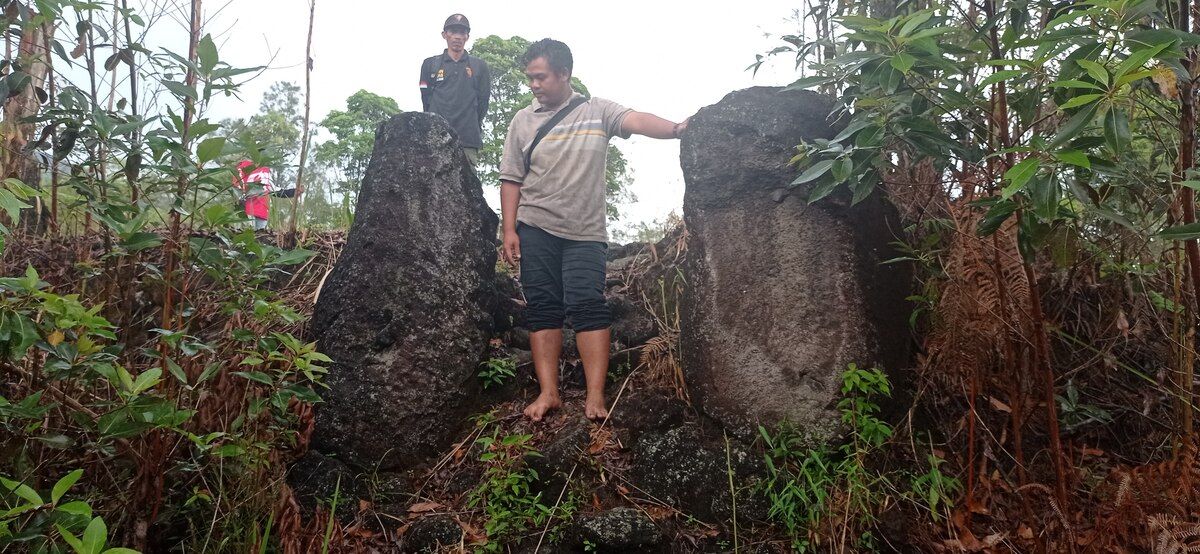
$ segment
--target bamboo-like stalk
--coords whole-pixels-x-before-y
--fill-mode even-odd
[[[170,225],[169,236],[163,247],[166,255],[164,277],[164,299],[161,317],[161,327],[165,329],[173,329],[175,325],[174,310],[176,286],[179,279],[175,274],[181,243],[182,232],[180,212],[172,208],[170,215]],[[195,70],[201,23],[201,0],[191,0],[191,16],[190,20],[188,54],[189,65],[185,78],[185,85],[195,88],[197,77]],[[181,145],[184,152],[189,151],[191,126],[196,108],[193,98],[187,97],[184,101],[181,135]],[[180,172],[176,187],[176,198],[183,198],[187,190],[187,172]],[[168,372],[166,351],[161,355],[163,372]]]
[[[160,461],[168,448],[162,434],[156,430],[147,440],[148,453],[141,463],[138,478],[144,488],[139,493],[141,500],[149,505],[149,514],[144,513],[139,516],[141,520],[135,525],[136,545],[145,546],[147,538],[144,534],[156,518],[163,501]],[[176,275],[182,240],[181,216],[178,210],[171,209],[169,238],[164,242],[165,260],[165,270],[163,274],[164,298],[161,317],[161,327],[165,329],[177,329],[175,304],[177,284],[182,284],[185,280]],[[185,78],[185,85],[194,88],[197,82],[196,68],[198,46],[201,28],[201,0],[191,0],[188,57],[189,63]],[[180,142],[184,152],[190,151],[190,129],[197,109],[194,100],[188,96],[184,101]],[[183,198],[187,190],[188,180],[186,172],[181,171],[176,186],[176,198]],[[162,371],[165,375],[169,371],[166,341],[160,341],[159,348]]]
[[[303,180],[310,140],[311,86],[311,74],[313,65],[311,54],[314,18],[315,14],[315,0],[310,0],[310,13],[306,46],[305,65],[305,107],[301,137],[302,141],[295,190],[292,199],[292,216],[287,237],[287,244],[295,247],[298,221],[300,217],[300,204],[299,200],[303,190]]]
[[[139,115],[138,100],[138,85],[136,59],[137,52],[130,48],[133,43],[128,6],[128,0],[122,0],[122,8],[124,12],[124,32],[128,56],[126,60],[129,70],[130,106],[130,113],[132,118],[136,119]],[[135,156],[138,158],[132,162],[140,165],[141,127],[139,126],[132,131],[131,140],[130,156]],[[139,199],[139,188],[137,182],[136,166],[134,174],[126,173],[130,189],[131,203],[136,205]],[[127,159],[127,168],[131,162]]]
[[[122,0],[121,4],[126,54],[125,60],[129,71],[130,118],[135,120],[139,117],[138,98],[138,85],[136,59],[136,51],[131,48],[133,44],[128,0]],[[130,204],[136,208],[140,195],[138,183],[141,160],[141,126],[136,126],[132,132],[124,172],[130,196]],[[134,330],[130,324],[133,317],[135,296],[133,287],[124,287],[122,291],[122,302],[125,321],[123,336],[126,348],[130,348]],[[122,282],[134,283],[139,281],[142,264],[138,263],[141,253],[133,252],[133,262],[127,266],[129,275],[119,274]],[[114,27],[114,36],[118,33]],[[127,270],[122,266],[121,271]]]
[[[1055,492],[1060,508],[1067,511],[1067,499],[1065,459],[1062,447],[1060,429],[1055,402],[1055,382],[1041,301],[1041,295],[1035,271],[1030,261],[1022,259],[1022,268],[1029,285],[1029,313],[1033,329],[1033,368],[1042,372],[1048,432],[1056,483]],[[999,135],[999,145],[1006,150],[1001,168],[1005,172],[1015,164],[1015,154],[1011,149],[1006,84],[1003,80],[995,84],[994,110],[992,116],[995,120],[995,129]],[[997,26],[991,26],[989,36],[993,59],[1004,59],[1004,53],[1001,48]],[[994,0],[984,2],[985,14],[989,20],[995,16]],[[1017,210],[1014,215],[1018,222],[1022,216],[1022,210]],[[1069,546],[1074,551],[1074,543]]]
[[[1191,308],[1190,295],[1184,290],[1185,264],[1185,254],[1180,244],[1175,242],[1170,250],[1172,262],[1171,282],[1172,288],[1172,300],[1177,307],[1182,306],[1184,310],[1171,310],[1171,367],[1177,368],[1176,373],[1180,374],[1190,370],[1190,365],[1187,361],[1188,354],[1191,350],[1188,346],[1188,338],[1184,328],[1191,328],[1186,322],[1191,320]],[[1182,414],[1190,409],[1182,393],[1181,375],[1171,375],[1171,382],[1180,388],[1180,398],[1176,399],[1176,408],[1181,420],[1186,416]],[[1184,441],[1179,441],[1175,446],[1174,454],[1178,457]],[[1167,220],[1169,224],[1174,223],[1177,217],[1172,213]]]
[[[1180,88],[1180,118],[1179,123],[1180,143],[1177,179],[1186,180],[1188,171],[1194,167],[1196,143],[1195,84],[1192,78],[1182,80]],[[1200,249],[1195,238],[1183,241],[1193,297],[1190,304],[1192,341],[1196,338],[1195,330],[1200,323],[1200,306],[1196,295],[1200,295]],[[1183,410],[1181,414],[1181,438],[1185,452],[1191,452],[1194,446],[1194,423],[1191,405],[1193,400],[1193,375],[1190,367],[1181,369],[1183,374],[1180,379]],[[1196,223],[1195,199],[1194,191],[1190,188],[1181,186],[1179,194],[1184,226]],[[1189,31],[1191,3],[1187,0],[1179,0],[1178,29]],[[1189,51],[1181,61],[1190,74],[1194,63],[1194,55]],[[1185,347],[1194,351],[1196,344],[1185,342]]]
[[[109,33],[111,40],[111,51],[113,56],[117,56],[120,52],[120,48],[117,43],[116,36],[117,38],[120,10],[120,6],[114,1],[111,22]],[[117,85],[117,73],[114,65],[114,69],[110,72],[108,97],[107,100],[107,108],[110,112],[114,111],[116,99]]]
[[[49,166],[51,178],[50,203],[50,219],[49,223],[52,233],[56,236],[60,234],[60,230],[58,218],[58,196],[59,180],[58,161],[52,153]],[[53,56],[50,55],[52,38],[48,33],[44,38],[44,47],[47,54],[46,58],[47,66],[47,80],[48,102],[51,109],[56,107],[57,100],[56,81],[53,63]],[[58,143],[57,125],[52,125],[51,130],[51,151],[53,152],[53,146]]]

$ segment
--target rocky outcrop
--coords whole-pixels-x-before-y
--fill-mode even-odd
[[[421,518],[412,523],[403,537],[400,552],[428,554],[446,551],[450,547],[455,547],[461,545],[463,540],[463,530],[450,515],[437,515],[431,517]]]
[[[581,516],[575,526],[576,543],[597,552],[621,553],[647,551],[662,541],[662,535],[655,522],[638,509],[621,507],[608,510],[597,514]]]
[[[790,420],[819,440],[834,434],[839,423],[835,410],[841,374],[850,363],[896,369],[907,363],[909,338],[906,324],[909,275],[905,267],[881,263],[896,256],[888,245],[901,230],[894,210],[880,192],[853,206],[848,195],[836,194],[809,205],[805,188],[788,188],[797,171],[787,165],[797,143],[816,138],[832,138],[838,128],[827,120],[834,100],[814,93],[758,87],[732,93],[692,118],[682,144],[681,161],[685,176],[684,218],[689,235],[684,268],[687,283],[682,305],[681,348],[686,379],[697,405],[735,434],[748,439],[758,425]]]
[[[734,488],[746,488],[752,477],[764,474],[760,458],[752,454],[736,441],[730,441],[728,448],[720,442],[722,437],[713,437],[697,423],[688,422],[663,432],[647,431],[641,434],[632,450],[634,463],[629,475],[640,489],[655,498],[677,508],[702,521],[709,522],[729,521],[735,505],[729,483],[731,477],[736,484]],[[746,499],[739,493],[740,508],[744,516]]]
[[[479,388],[476,371],[493,331],[496,215],[485,204],[480,185],[443,119],[428,113],[402,113],[379,126],[372,158],[361,187],[353,223],[345,247],[321,291],[313,319],[311,335],[318,340],[320,351],[332,357],[323,404],[318,406],[314,448],[353,465],[385,470],[409,468],[448,445],[463,418],[473,412]]]

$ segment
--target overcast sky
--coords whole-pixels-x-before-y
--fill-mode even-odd
[[[722,9],[700,7],[696,2],[634,1],[572,2],[476,1],[416,2],[389,0],[317,0],[313,45],[312,110],[314,123],[332,109],[344,108],[346,98],[360,88],[395,98],[403,110],[420,109],[417,81],[421,60],[446,48],[439,32],[446,17],[460,11],[472,21],[472,40],[489,35],[520,36],[532,40],[549,37],[564,41],[573,51],[576,75],[586,83],[592,94],[675,121],[682,120],[734,90],[750,86],[787,84],[796,78],[791,59],[784,57],[753,75],[745,69],[756,56],[780,44],[776,36],[796,32],[793,13],[798,1],[752,0],[725,3]],[[256,112],[261,95],[272,82],[283,80],[304,83],[303,61],[308,14],[308,0],[205,0],[206,31],[216,36],[223,60],[240,67],[270,64],[271,68],[244,88],[241,102],[224,98],[213,107],[213,119],[248,116]],[[623,224],[660,217],[681,206],[683,191],[678,142],[636,138],[613,141],[625,154],[635,175],[633,190],[640,201],[623,209]],[[484,185],[491,203],[498,207],[497,187]]]

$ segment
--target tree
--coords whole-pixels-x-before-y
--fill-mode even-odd
[[[344,206],[353,207],[373,149],[376,129],[387,118],[400,112],[395,99],[360,90],[348,98],[346,110],[332,110],[319,124],[333,135],[333,139],[317,145],[314,150],[314,160],[335,172],[334,191],[340,195]]]
[[[327,167],[310,158],[303,174],[304,192],[301,198],[302,206],[301,213],[303,226],[312,229],[343,229],[349,226],[350,218],[350,207],[342,202],[335,193],[336,185]]]
[[[494,34],[475,41],[471,54],[484,60],[490,68],[492,77],[492,96],[489,110],[483,125],[483,144],[480,150],[479,174],[483,182],[498,185],[499,181],[498,167],[509,124],[518,111],[531,103],[533,97],[527,85],[520,59],[530,44],[528,40],[518,36],[505,39]],[[606,209],[610,219],[619,219],[619,204],[636,200],[629,188],[632,178],[626,159],[617,147],[609,144],[606,164]],[[587,88],[576,76],[571,80],[575,89],[586,96],[591,96]]]
[[[289,164],[298,152],[300,144],[300,128],[301,120],[299,110],[300,102],[299,95],[300,87],[292,83],[280,81],[272,84],[261,100],[259,112],[248,119],[227,119],[222,121],[223,133],[253,147],[263,149],[273,171],[282,179],[291,170]]]
[[[280,81],[272,84],[260,102],[259,112],[247,119],[225,119],[221,124],[223,134],[238,141],[244,150],[251,153],[251,158],[258,163],[271,168],[276,186],[280,188],[289,188],[295,180],[296,170],[294,165],[300,146],[301,124],[299,86],[289,82]],[[241,160],[231,154],[218,159],[224,166],[232,168]],[[279,203],[272,202],[272,221],[285,213],[279,211]],[[314,181],[309,177],[305,182],[308,190],[319,193],[319,182],[316,187],[307,186]]]

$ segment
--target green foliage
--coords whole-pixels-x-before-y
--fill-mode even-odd
[[[1160,229],[1164,240],[1192,237],[1188,229],[1164,228],[1166,203],[1154,199],[1169,197],[1178,141],[1178,112],[1174,96],[1177,77],[1187,74],[1179,64],[1183,49],[1200,43],[1200,37],[1163,28],[1170,17],[1149,0],[1097,0],[1063,12],[1012,1],[996,4],[996,19],[969,18],[950,3],[886,17],[866,17],[852,5],[839,5],[832,15],[835,29],[822,45],[798,39],[772,53],[791,52],[814,73],[793,83],[790,88],[838,89],[846,128],[835,138],[805,143],[795,161],[803,168],[793,185],[804,186],[812,203],[844,187],[855,202],[868,196],[900,159],[929,159],[948,181],[967,175],[980,181],[972,196],[995,195],[976,204],[985,212],[977,232],[987,236],[1015,217],[1021,252],[1029,258],[1070,234],[1101,236],[1115,225],[1139,232]],[[1003,89],[1008,110],[996,121],[989,111]],[[1037,24],[1040,10],[1055,12]],[[995,43],[985,34],[995,27]]]
[[[531,446],[532,435],[507,435],[500,438],[498,426],[490,435],[480,437],[475,443],[483,451],[479,460],[487,464],[482,481],[468,496],[467,507],[482,509],[486,518],[485,527],[487,541],[482,550],[489,552],[502,552],[505,544],[531,529],[540,529],[552,516],[560,522],[568,521],[577,504],[573,499],[555,509],[545,504],[540,493],[533,493],[531,487],[539,478],[535,470],[526,466],[526,457],[541,455]],[[480,419],[478,425],[490,425],[490,419]]]
[[[14,178],[9,178],[0,183],[0,211],[7,216],[9,221],[19,221],[21,210],[33,207],[25,202],[37,196],[37,191],[33,188]],[[2,237],[12,232],[0,222],[0,252],[2,252],[4,244]]]
[[[94,511],[85,500],[65,501],[65,495],[83,475],[83,470],[77,469],[65,475],[55,483],[49,493],[39,493],[28,485],[0,475],[0,506],[4,511],[0,513],[0,548],[22,545],[30,551],[47,552],[60,552],[64,543],[77,554],[137,554],[137,551],[125,548],[104,548],[110,539],[107,526],[102,517],[92,515]]]
[[[799,552],[823,550],[820,545],[827,541],[851,541],[843,546],[859,552],[874,545],[873,529],[878,511],[883,505],[893,478],[868,468],[868,460],[891,435],[891,427],[878,418],[877,398],[891,396],[890,383],[879,369],[860,369],[852,363],[843,374],[841,391],[844,397],[837,405],[848,434],[847,440],[836,449],[826,445],[810,446],[812,441],[786,422],[773,433],[760,426],[759,431],[766,447],[765,461],[769,475],[760,486],[770,503],[768,518],[783,525],[793,540],[793,549]]]
[[[914,305],[909,320],[910,327],[917,328],[923,314],[934,314],[941,299],[940,280],[946,276],[940,265],[946,238],[954,232],[953,222],[943,218],[929,218],[918,224],[909,225],[905,229],[905,235],[913,238],[909,241],[893,241],[891,245],[899,256],[885,261],[883,264],[910,263],[920,270],[916,273],[920,284],[915,288],[915,293],[905,299]]]
[[[516,36],[505,39],[494,34],[474,41],[471,54],[484,60],[490,68],[492,79],[492,96],[488,113],[483,124],[483,144],[480,150],[480,161],[477,169],[482,182],[495,185],[499,185],[499,165],[509,124],[518,111],[533,101],[520,59],[531,42],[521,37]],[[609,144],[606,161],[606,209],[610,219],[620,218],[619,207],[622,203],[636,201],[629,188],[633,180],[626,159],[616,146]],[[575,89],[586,96],[590,96],[586,87],[577,77],[572,77],[572,84]]]
[[[334,192],[341,196],[346,213],[351,213],[373,149],[376,129],[386,119],[400,112],[395,100],[360,89],[348,98],[345,110],[332,110],[319,124],[335,137],[316,146],[313,159],[332,169],[336,173]]]
[[[927,472],[912,479],[912,493],[918,504],[928,510],[934,522],[940,522],[943,517],[949,518],[949,509],[954,506],[954,502],[961,492],[962,488],[959,480],[942,472],[941,467],[945,460],[930,452],[926,457],[930,467]]]
[[[1100,407],[1086,402],[1080,397],[1080,393],[1074,379],[1070,379],[1064,388],[1062,394],[1056,394],[1055,399],[1058,404],[1064,430],[1073,431],[1089,425],[1100,424],[1109,424],[1113,422],[1113,416],[1107,411]]]
[[[769,501],[768,518],[783,526],[792,539],[792,548],[798,552],[835,551],[868,551],[877,549],[875,534],[878,515],[889,502],[897,485],[907,474],[912,490],[902,495],[937,522],[947,516],[961,490],[959,480],[942,472],[943,459],[932,453],[926,454],[929,469],[921,475],[911,475],[905,470],[883,470],[877,459],[892,435],[892,427],[879,418],[878,399],[891,397],[891,386],[885,374],[877,368],[861,369],[851,363],[842,375],[841,399],[837,404],[847,435],[841,445],[816,444],[785,421],[773,433],[760,426],[759,430],[766,449],[767,478],[760,483],[759,490]]]
[[[182,551],[248,551],[259,537],[253,537],[278,503],[283,473],[279,451],[298,446],[304,405],[315,402],[328,358],[293,334],[302,317],[272,289],[313,252],[261,244],[229,203],[232,172],[225,161],[247,159],[266,166],[287,152],[286,137],[271,137],[295,124],[295,87],[277,86],[264,104],[265,112],[293,114],[280,121],[265,117],[244,122],[247,133],[231,133],[205,118],[214,100],[235,95],[242,77],[260,68],[236,68],[223,61],[212,37],[199,32],[192,59],[155,45],[124,41],[126,34],[106,25],[113,16],[137,38],[145,21],[133,11],[103,3],[68,0],[38,0],[36,14],[13,2],[2,23],[9,35],[20,36],[32,26],[49,23],[62,30],[49,39],[58,88],[37,94],[44,103],[28,119],[41,139],[27,146],[52,158],[57,175],[58,240],[9,242],[8,248],[50,248],[51,256],[29,255],[32,265],[0,278],[0,372],[5,375],[0,402],[0,548],[19,540],[36,551],[127,552],[108,543],[142,536]],[[6,180],[0,190],[0,210],[24,210],[23,204],[51,204],[47,184]],[[70,74],[92,67],[94,80],[141,93],[137,106],[121,90],[108,99]],[[82,246],[80,256],[60,256],[62,244]],[[259,149],[265,138],[282,138],[275,147]],[[0,80],[10,88],[18,81],[11,72]],[[9,71],[28,61],[5,58]]]
[[[270,157],[279,161],[270,165],[280,180],[284,180],[288,166],[283,163],[299,153],[302,118],[300,111],[300,87],[292,83],[280,81],[272,84],[260,103],[260,112],[248,118],[229,119],[222,121],[223,131],[227,136],[239,139],[243,142],[265,150]],[[236,164],[237,160],[229,159],[229,164]]]
[[[19,398],[0,398],[0,425],[9,449],[0,467],[29,468],[29,461],[45,448],[84,453],[107,461],[117,455],[124,442],[162,431],[177,438],[172,441],[188,445],[163,470],[167,478],[181,478],[194,472],[219,471],[213,482],[250,478],[269,463],[272,450],[290,445],[295,437],[292,401],[319,402],[312,388],[322,377],[329,359],[315,350],[315,343],[303,343],[288,333],[275,332],[261,337],[247,330],[234,330],[232,340],[214,343],[182,331],[156,330],[158,348],[129,353],[120,347],[114,326],[98,314],[100,306],[86,307],[76,295],[59,295],[45,290],[47,286],[30,267],[23,278],[0,278],[0,333],[6,358],[21,368],[40,360],[45,390],[91,390],[77,402],[65,402],[40,390]],[[223,374],[248,380],[244,410],[226,425],[215,429],[196,422],[196,400],[209,395]],[[277,324],[290,310],[264,297],[264,292],[243,295],[241,311],[269,326]],[[236,347],[246,371],[233,371],[220,360],[222,352],[231,352]],[[207,493],[187,499],[185,506],[199,507],[195,500],[211,502],[213,498]],[[68,416],[47,427],[42,424],[55,412]],[[221,470],[207,464],[219,460],[225,465]],[[141,372],[127,369],[133,365],[142,366]],[[224,309],[236,309],[232,301]]]
[[[502,385],[507,379],[514,377],[516,373],[517,363],[516,359],[509,357],[504,358],[491,358],[481,363],[478,375],[485,389],[498,385]]]
[[[313,151],[313,162],[323,170],[314,174],[329,172],[332,176],[329,182],[324,183],[324,192],[329,196],[312,195],[313,199],[320,198],[321,207],[326,211],[332,210],[336,215],[323,222],[339,227],[349,227],[358,194],[374,145],[375,132],[379,124],[401,111],[394,99],[359,89],[347,99],[346,110],[331,110],[319,124],[334,136],[331,140],[316,145]]]

